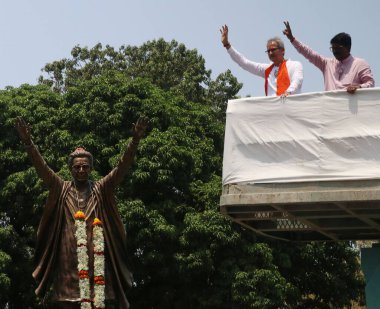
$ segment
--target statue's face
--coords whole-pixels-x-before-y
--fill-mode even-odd
[[[92,170],[89,158],[85,157],[77,157],[79,158],[74,158],[71,169],[71,173],[74,179],[79,182],[84,182],[88,181],[90,175]]]

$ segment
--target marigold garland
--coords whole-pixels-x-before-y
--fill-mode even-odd
[[[91,309],[90,280],[88,270],[88,261],[89,261],[87,249],[87,239],[85,215],[82,211],[79,211],[74,214],[76,228],[75,235],[77,243],[78,271],[81,305],[81,309]],[[104,251],[104,237],[101,219],[95,218],[93,222],[93,234],[94,256],[94,301],[93,299],[95,309],[101,309],[105,308],[105,285],[104,272],[105,268]]]
[[[85,220],[85,214],[81,211],[77,211],[74,216],[75,219],[84,220]]]

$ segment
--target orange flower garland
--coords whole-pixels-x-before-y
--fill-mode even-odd
[[[77,211],[74,216],[75,219],[80,220],[85,220],[85,214],[81,211]]]

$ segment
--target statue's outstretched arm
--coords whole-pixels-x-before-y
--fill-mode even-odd
[[[132,163],[137,150],[138,145],[140,140],[145,133],[148,123],[148,119],[144,117],[140,117],[134,125],[133,128],[133,134],[131,142],[128,145],[116,168],[112,170],[110,174],[105,177],[112,177],[112,182],[115,186],[121,182]]]
[[[46,186],[51,187],[55,181],[60,181],[60,177],[53,172],[47,164],[34,144],[32,139],[31,132],[31,125],[25,122],[25,120],[21,117],[17,117],[15,122],[15,126],[20,137],[25,146],[27,152],[37,172],[38,176],[42,179]]]

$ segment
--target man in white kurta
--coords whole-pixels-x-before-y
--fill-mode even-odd
[[[302,65],[299,61],[286,60],[284,56],[285,52],[284,43],[280,38],[276,37],[269,39],[267,43],[267,54],[272,63],[260,63],[254,62],[248,59],[236,50],[230,43],[228,39],[228,26],[226,25],[221,28],[222,39],[222,43],[233,60],[241,67],[251,73],[258,76],[263,77],[265,81],[264,85],[265,95],[268,96],[286,96],[292,94],[296,94],[301,92],[303,77],[303,70]]]

